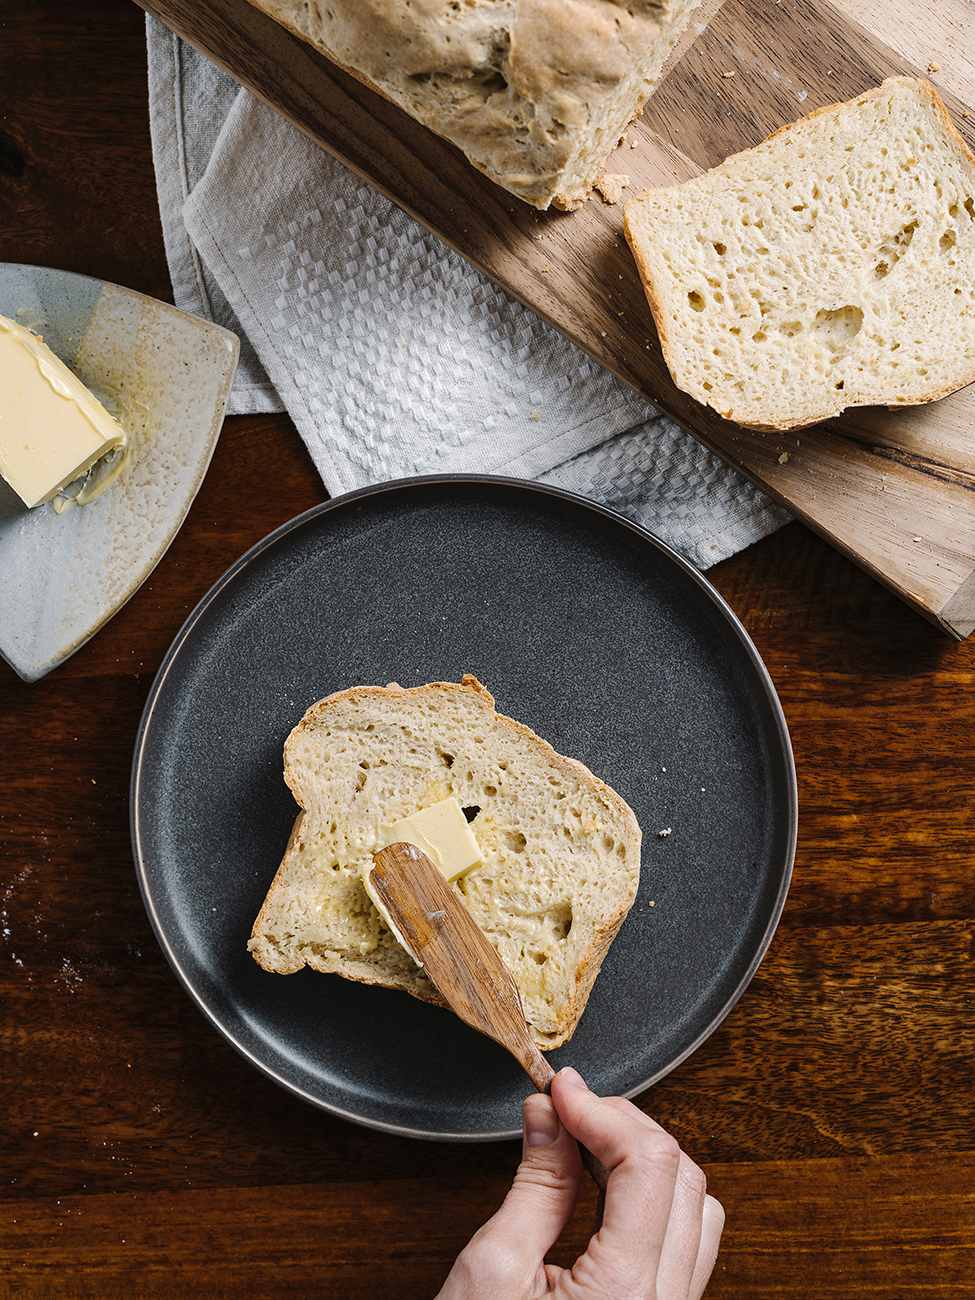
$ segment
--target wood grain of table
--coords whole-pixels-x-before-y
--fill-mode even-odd
[[[458,1249],[501,1200],[519,1157],[516,1143],[461,1145],[411,1141],[354,1126],[308,1107],[255,1072],[206,1023],[178,984],[155,940],[135,882],[128,826],[128,774],[141,710],[162,657],[192,606],[246,548],[325,494],[290,420],[271,416],[229,418],[189,519],[151,578],[102,632],[50,676],[29,686],[0,662],[0,1296],[25,1297],[404,1297],[433,1296]],[[800,799],[799,841],[792,890],[770,951],[745,995],[713,1036],[640,1101],[704,1167],[729,1219],[708,1297],[903,1300],[975,1296],[975,936],[973,827],[975,643],[951,640],[798,522],[717,567],[709,574],[754,638],[782,700],[796,752]],[[147,111],[144,14],[128,0],[70,6],[43,0],[6,0],[0,11],[0,258],[93,274],[172,301],[154,189]],[[552,1257],[566,1263],[583,1247],[593,1208],[589,1193]]]

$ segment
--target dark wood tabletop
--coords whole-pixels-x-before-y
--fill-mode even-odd
[[[503,1198],[520,1154],[516,1143],[446,1144],[394,1137],[336,1119],[291,1096],[246,1064],[194,1008],[160,951],[139,894],[128,830],[129,775],[137,727],[155,672],[190,608],[249,546],[326,495],[288,417],[229,417],[201,491],[175,541],[145,585],[89,644],[39,682],[28,684],[0,662],[0,1296],[39,1297],[403,1297],[433,1296],[460,1247]],[[975,773],[975,641],[954,642],[797,522],[713,569],[709,576],[751,633],[777,687],[791,731],[798,771],[800,822],[793,886],[771,948],[740,1003],[698,1051],[638,1100],[704,1168],[729,1217],[709,1297],[905,1300],[975,1296],[975,941],[973,816]],[[0,10],[0,259],[87,273],[172,301],[156,199],[148,124],[144,13],[128,0],[5,0]],[[552,1257],[568,1263],[584,1246],[593,1208],[589,1193]]]

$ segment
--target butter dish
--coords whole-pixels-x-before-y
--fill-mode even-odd
[[[0,314],[39,334],[127,431],[126,465],[108,489],[83,505],[71,504],[76,489],[66,488],[56,502],[28,509],[9,485],[0,480],[0,653],[27,682],[39,679],[84,645],[132,596],[160,560],[179,529],[203,479],[220,432],[239,353],[238,339],[231,332],[133,290],[75,273],[0,262]]]

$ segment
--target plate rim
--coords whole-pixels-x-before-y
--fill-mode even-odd
[[[691,1056],[720,1026],[740,1000],[768,952],[785,907],[793,872],[798,834],[798,783],[793,749],[785,715],[770,674],[747,630],[726,600],[702,572],[651,531],[608,506],[556,485],[499,475],[471,473],[441,473],[400,478],[357,488],[317,504],[289,519],[251,546],[219,576],[186,618],[166,652],[150,687],[139,723],[130,772],[130,837],[139,889],[156,938],[175,976],[208,1023],[252,1066],[291,1095],[328,1114],[391,1135],[434,1141],[467,1143],[512,1140],[520,1136],[520,1129],[467,1133],[432,1131],[364,1116],[322,1099],[262,1061],[222,1023],[183,967],[162,924],[151,893],[142,847],[139,814],[143,762],[156,705],[181,652],[201,619],[238,574],[311,520],[368,498],[454,484],[470,487],[486,486],[551,497],[600,516],[658,550],[666,560],[677,566],[721,617],[751,666],[769,708],[782,769],[784,805],[785,853],[774,902],[755,952],[731,993],[702,1031],[676,1056],[661,1069],[618,1094],[630,1099],[649,1090]]]
[[[225,326],[179,307],[175,304],[124,284],[95,275],[37,263],[24,263],[5,261],[0,261],[0,273],[6,268],[30,272],[38,271],[48,275],[52,275],[112,288],[159,306],[225,336],[239,347],[240,337]]]

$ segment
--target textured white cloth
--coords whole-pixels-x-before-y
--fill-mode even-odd
[[[789,517],[680,429],[375,191],[151,18],[147,20],[151,128],[163,229],[177,306],[228,326],[242,338],[242,352],[230,413],[288,410],[332,496],[371,483],[425,473],[480,472],[543,480],[589,496],[640,522],[703,569],[772,531]]]

